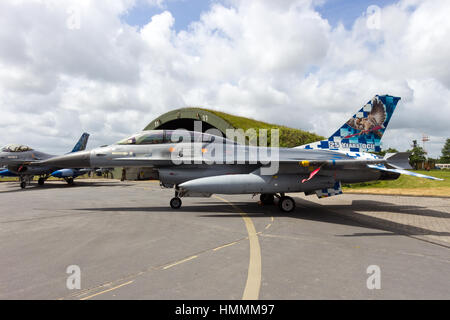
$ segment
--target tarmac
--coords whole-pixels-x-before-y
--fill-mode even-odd
[[[158,182],[137,182],[100,179],[96,180],[76,180],[73,187],[63,182],[51,181],[40,187],[35,183],[23,190],[14,182],[0,182],[0,299],[230,299],[450,299],[450,198],[439,198],[346,194],[324,199],[298,194],[289,194],[296,199],[297,209],[291,214],[281,213],[276,205],[263,206],[250,195],[227,196],[220,195],[209,198],[183,198],[181,210],[170,209],[169,201],[173,196],[173,190],[160,188]]]

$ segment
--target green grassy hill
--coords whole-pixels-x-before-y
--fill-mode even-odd
[[[271,124],[256,120],[237,116],[226,113],[216,111],[207,109],[202,109],[212,113],[222,118],[229,123],[235,128],[243,129],[245,131],[249,129],[254,129],[258,132],[259,129],[268,129],[268,144],[270,147],[270,129],[280,129],[279,136],[280,147],[293,147],[325,139],[325,138],[316,134],[301,130],[278,125],[274,124]]]

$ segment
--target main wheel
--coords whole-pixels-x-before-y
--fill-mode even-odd
[[[295,202],[292,198],[287,196],[284,196],[279,199],[279,203],[278,204],[281,211],[286,212],[292,212],[295,208]]]
[[[44,186],[45,180],[44,178],[43,178],[39,178],[38,181],[38,185],[42,186],[43,184]]]
[[[65,181],[70,185],[73,185],[74,181],[74,179],[73,178],[69,178]]]
[[[175,197],[170,200],[170,206],[174,209],[179,209],[181,207],[182,203],[181,199],[179,197]]]
[[[23,181],[20,183],[20,187],[23,189],[27,188],[26,187],[26,183],[27,182]]]
[[[274,195],[272,194],[261,194],[260,197],[260,201],[265,205],[270,205],[274,203]]]

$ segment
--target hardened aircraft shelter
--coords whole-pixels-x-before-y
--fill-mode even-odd
[[[188,107],[170,111],[161,115],[149,123],[143,130],[159,130],[164,129],[168,130],[183,129],[197,132],[199,123],[201,121],[201,130],[204,132],[210,129],[218,129],[225,137],[227,129],[242,129],[245,131],[249,129],[254,129],[257,131],[260,129],[266,129],[270,132],[271,129],[280,129],[279,139],[280,147],[293,147],[324,139],[320,135],[280,125],[272,124],[248,118],[237,116],[222,112],[201,108]],[[156,178],[151,169],[142,168],[138,169],[134,168],[126,168],[126,180],[147,179]]]

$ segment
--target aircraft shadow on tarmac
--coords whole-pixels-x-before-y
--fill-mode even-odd
[[[389,212],[403,214],[443,218],[450,218],[450,213],[430,209],[422,206],[412,205],[398,205],[390,203],[370,200],[353,200],[351,207],[353,210],[360,211],[383,212]],[[342,206],[336,205],[328,205],[326,209],[334,210],[338,210]]]
[[[385,232],[373,233],[357,233],[345,235],[335,235],[343,237],[368,236],[405,235],[411,236],[418,235],[450,236],[450,232],[439,232],[409,225],[402,224],[381,218],[360,214],[365,211],[370,212],[385,212],[403,214],[410,214],[422,216],[450,218],[449,213],[429,209],[421,206],[407,205],[397,205],[390,203],[378,201],[354,200],[351,205],[321,205],[304,199],[296,198],[297,207],[293,213],[284,213],[279,210],[277,205],[270,205],[262,206],[255,202],[232,202],[233,205],[246,214],[246,216],[256,219],[261,218],[266,218],[272,216],[321,222],[381,230]],[[233,218],[241,218],[242,216],[240,212],[228,204],[222,204],[218,201],[197,202],[199,204],[183,204],[182,208],[176,211],[168,206],[124,207],[96,208],[83,208],[74,210],[121,212],[184,212],[199,213],[196,217]]]
[[[63,189],[83,187],[105,187],[105,186],[109,187],[118,186],[123,187],[132,186],[132,184],[119,183],[113,180],[111,182],[101,181],[75,181],[74,184],[70,185],[63,181],[53,181],[47,182],[41,186],[37,184],[37,182],[27,186],[28,187],[22,190],[17,182],[2,182],[5,183],[9,183],[6,187],[9,190],[1,190],[0,194],[18,192],[29,192],[42,190],[47,189]]]

